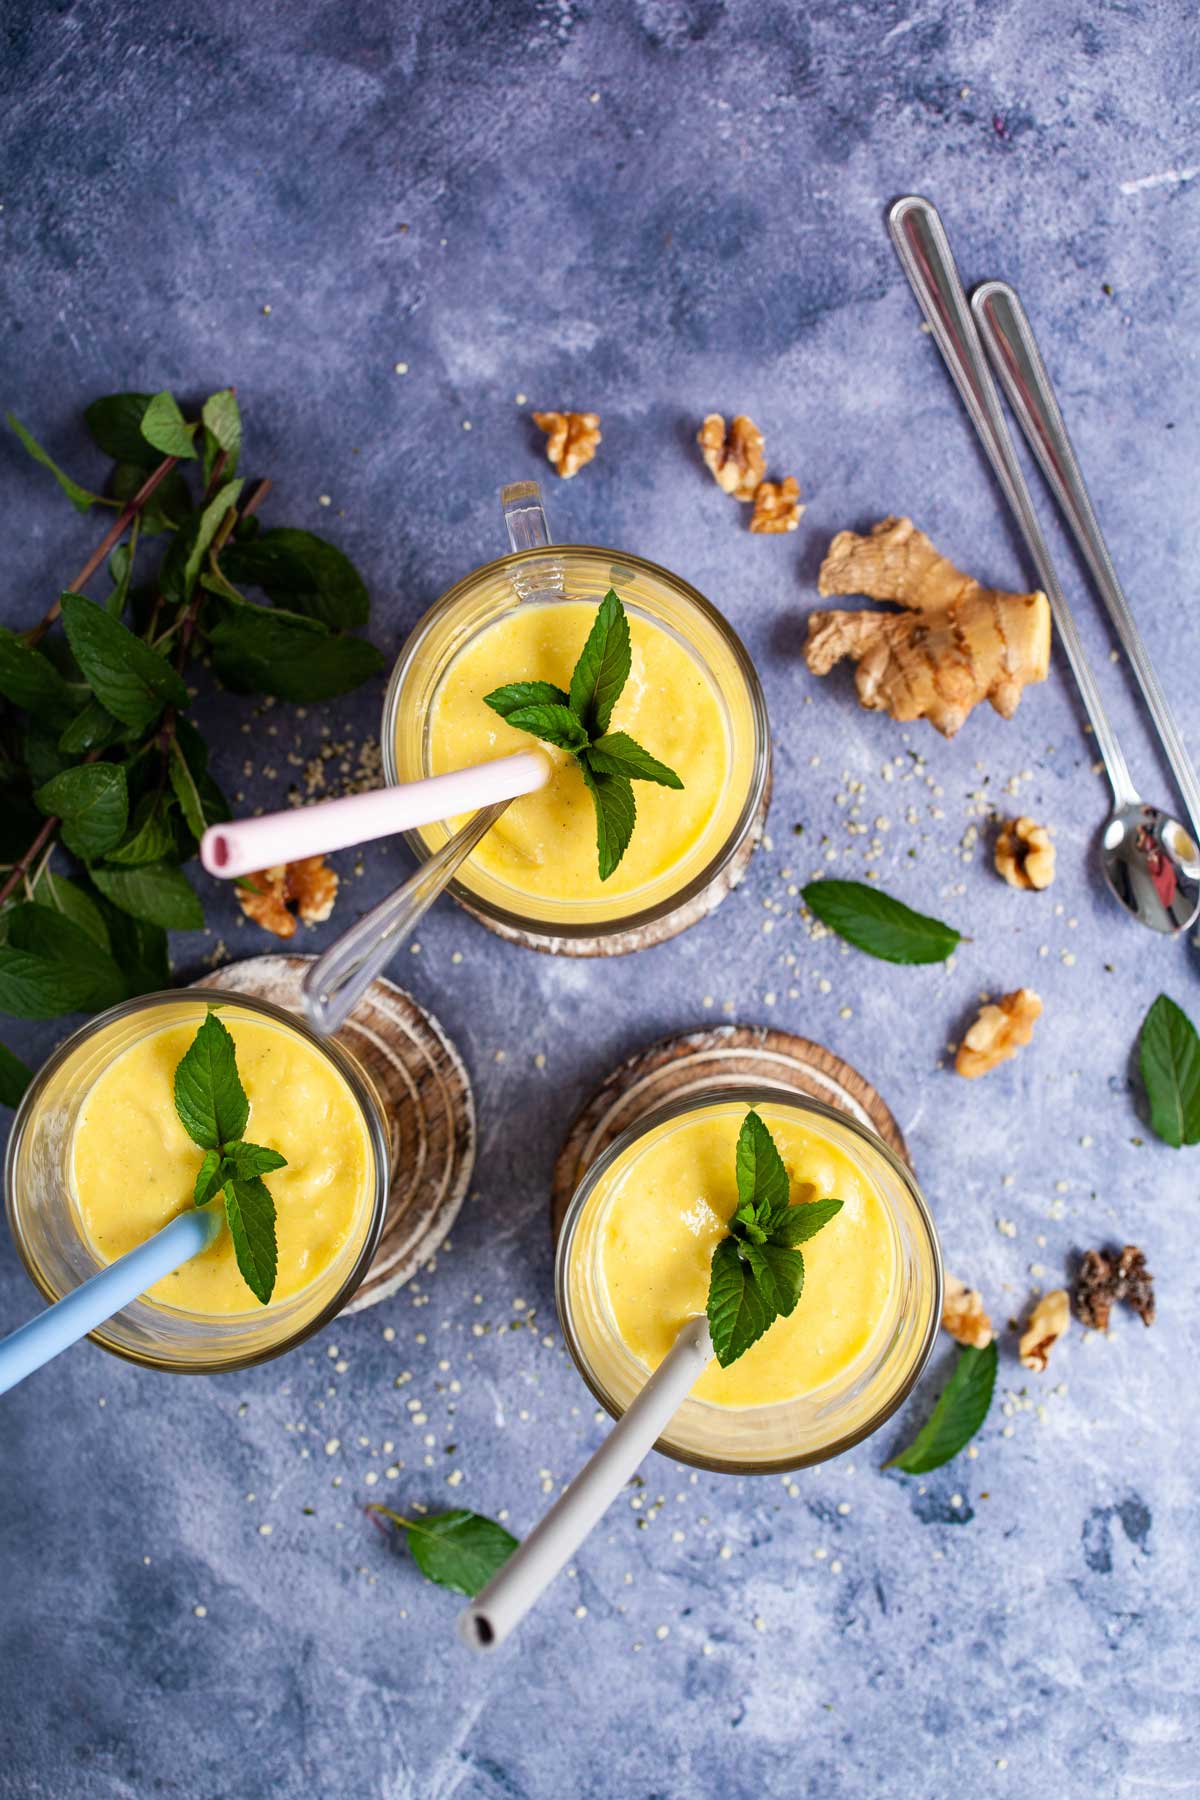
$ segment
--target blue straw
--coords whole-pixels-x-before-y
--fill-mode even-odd
[[[220,1229],[224,1213],[212,1206],[183,1212],[156,1234],[97,1274],[0,1342],[0,1394],[7,1391],[117,1313],[155,1283],[210,1246]]]

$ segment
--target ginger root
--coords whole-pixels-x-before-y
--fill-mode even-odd
[[[1016,594],[987,588],[956,569],[906,517],[881,520],[866,537],[846,530],[835,537],[819,573],[821,595],[863,594],[873,599],[898,602],[905,610],[899,613],[820,611],[811,614],[805,656],[810,671],[823,676],[847,655],[856,663],[856,688],[863,708],[885,711],[900,722],[925,717],[947,738],[955,735],[976,703],[986,698],[1004,718],[1013,716],[1025,686],[1044,680],[1048,669],[1051,631],[1049,605],[1044,593]]]

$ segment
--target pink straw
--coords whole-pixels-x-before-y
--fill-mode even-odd
[[[324,854],[450,818],[535,791],[548,781],[552,766],[544,752],[532,749],[434,777],[267,815],[211,826],[199,845],[201,861],[210,875],[230,879],[315,855]]]

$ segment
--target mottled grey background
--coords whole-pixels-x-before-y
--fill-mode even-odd
[[[1180,0],[1087,6],[1028,0],[810,6],[691,0],[151,5],[9,1],[3,12],[3,397],[79,475],[99,474],[79,413],[97,392],[169,384],[186,397],[235,381],[249,420],[249,468],[277,479],[267,518],[329,531],[358,559],[374,596],[373,636],[390,653],[448,583],[499,549],[498,483],[546,473],[525,404],[599,409],[605,438],[595,464],[548,496],[559,536],[632,548],[679,570],[729,613],[762,669],[777,741],[772,840],[739,895],[686,939],[603,969],[517,952],[444,903],[395,973],[449,1028],[471,1067],[482,1125],[478,1186],[435,1273],[284,1361],[230,1379],[168,1381],[79,1348],[2,1402],[0,1794],[36,1800],[163,1795],[525,1800],[715,1796],[1182,1795],[1197,1789],[1194,1209],[1200,1154],[1149,1143],[1129,1080],[1137,1024],[1160,987],[1198,1012],[1193,949],[1140,934],[1098,886],[1093,842],[1108,801],[1060,665],[1010,724],[978,715],[953,745],[856,710],[848,676],[815,684],[798,657],[820,557],[834,529],[908,511],[975,573],[1015,587],[1028,573],[883,231],[885,203],[915,187],[941,204],[967,279],[1014,279],[1038,327],[1151,650],[1186,721],[1200,671],[1196,615],[1200,190],[1196,14]],[[1160,1323],[1119,1316],[1108,1342],[1071,1335],[1042,1381],[1027,1380],[1005,1335],[998,1400],[977,1452],[918,1483],[878,1469],[926,1413],[946,1352],[902,1420],[879,1440],[792,1483],[695,1477],[658,1458],[504,1653],[474,1661],[453,1640],[456,1599],[425,1584],[360,1510],[367,1499],[477,1506],[524,1531],[601,1435],[554,1325],[546,1184],[564,1122],[614,1060],[658,1034],[722,1016],[782,1024],[826,1041],[876,1080],[907,1131],[952,1267],[980,1283],[1001,1323],[1098,1239],[1143,1243],[1158,1277]],[[847,875],[874,865],[887,886],[970,933],[954,967],[901,971],[808,939],[787,888],[822,866],[824,834]],[[33,620],[95,538],[6,437],[4,620]],[[287,749],[376,731],[380,687],[296,720],[281,709],[242,738],[245,704],[205,697],[223,783],[256,804],[282,797]],[[797,474],[810,505],[799,534],[757,539],[697,463],[692,433],[707,410],[748,410],[765,428],[772,471]],[[942,1060],[980,993],[1027,982],[1047,1003],[1033,1047],[981,1086],[955,1080]],[[1020,803],[1056,829],[1061,876],[1048,896],[1013,896],[965,832],[1021,772]],[[1087,640],[1150,798],[1170,795],[1093,600],[1070,570]],[[212,936],[175,942],[180,979],[224,940],[233,955],[271,948],[206,881]],[[405,852],[374,848],[317,945],[400,876]],[[0,1252],[0,1321],[26,1317],[33,1293],[8,1244]],[[36,1061],[62,1033],[52,1022],[5,1033]],[[847,834],[846,778],[861,781],[862,837]]]

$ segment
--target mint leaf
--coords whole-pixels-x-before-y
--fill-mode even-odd
[[[232,582],[261,588],[273,603],[316,619],[335,630],[363,626],[369,618],[369,592],[350,559],[334,545],[312,533],[298,529],[278,528],[258,533],[250,542],[233,542],[222,553],[223,570]]]
[[[176,468],[169,471],[159,482],[138,516],[139,534],[144,537],[151,537],[179,527],[187,520],[193,509],[191,493],[182,470]],[[114,468],[109,484],[113,497],[124,503],[132,499],[144,484],[147,477],[147,468],[130,462],[121,462]],[[157,458],[151,455],[151,469],[158,466]]]
[[[117,619],[80,595],[65,593],[62,598],[63,623],[71,650],[102,706],[131,730],[143,732],[155,723],[167,704],[183,710],[188,705],[187,688],[165,657],[140,639]]]
[[[962,1450],[983,1424],[992,1399],[997,1370],[998,1348],[994,1340],[982,1350],[969,1346],[961,1350],[953,1373],[930,1418],[909,1447],[883,1465],[911,1474],[925,1473],[946,1463]]]
[[[226,479],[236,475],[242,440],[242,424],[236,397],[232,389],[227,388],[212,395],[204,402],[201,413],[204,447],[203,476],[206,487],[210,481],[217,454],[224,450],[226,458],[223,470]]]
[[[128,830],[121,842],[107,852],[108,863],[135,866],[158,862],[174,854],[176,845],[171,823],[172,802],[169,797],[153,792],[144,796],[138,803]]]
[[[900,964],[925,964],[946,960],[962,939],[954,928],[914,911],[872,885],[852,881],[821,880],[807,884],[802,890],[804,901],[820,921],[856,947],[878,958]]]
[[[277,1267],[277,1252],[274,1202],[264,1182],[258,1177],[233,1177],[224,1184],[225,1209],[239,1270],[247,1285],[264,1306],[269,1302],[275,1283]]]
[[[32,458],[51,473],[74,507],[80,514],[86,514],[92,505],[100,500],[99,496],[82,487],[63,471],[18,419],[10,412],[5,415],[7,423]]]
[[[485,696],[485,703],[506,720],[513,711],[532,705],[546,705],[569,706],[569,694],[548,681],[517,681],[501,686]]]
[[[518,1547],[518,1540],[500,1524],[470,1511],[456,1510],[441,1514],[423,1515],[410,1519],[379,1503],[366,1508],[387,1518],[404,1533],[410,1551],[426,1579],[473,1599],[483,1589]]]
[[[62,818],[61,836],[66,847],[84,860],[101,855],[119,841],[125,831],[128,815],[128,795],[124,770],[110,763],[97,763],[66,769],[39,787],[34,794],[35,802],[44,814]]]
[[[132,868],[93,866],[90,872],[93,884],[120,910],[148,923],[171,929],[203,929],[203,911],[199,900],[187,878],[176,864],[163,861]]]
[[[142,470],[150,470],[158,466],[160,457],[141,433],[141,423],[152,397],[147,394],[128,392],[99,398],[88,406],[84,416],[92,439],[102,451],[116,462],[137,464]]]
[[[585,784],[592,795],[597,821],[598,864],[600,880],[607,880],[619,864],[630,841],[636,821],[636,805],[631,784],[626,777],[598,774],[580,760],[580,768]]]
[[[623,775],[633,780],[644,780],[682,791],[684,784],[675,772],[648,752],[625,732],[617,732],[605,735],[592,744],[587,753],[588,760],[594,770],[603,773]]]
[[[18,1106],[29,1083],[33,1077],[33,1073],[26,1064],[4,1045],[0,1043],[0,1104],[13,1108]]]
[[[235,506],[244,486],[243,480],[237,479],[225,482],[214,497],[197,516],[194,529],[191,533],[182,575],[182,590],[185,598],[190,598],[204,558],[210,548],[220,526],[231,508]]]
[[[598,614],[572,674],[569,693],[570,706],[584,725],[590,740],[607,733],[613,708],[629,676],[632,664],[630,630],[623,606],[616,592],[610,589],[599,607]]]
[[[89,936],[96,945],[107,954],[111,949],[109,933],[102,913],[94,898],[76,883],[56,873],[48,864],[36,891],[42,904],[60,912]]]
[[[1187,1014],[1165,994],[1160,994],[1148,1010],[1140,1032],[1140,1068],[1149,1103],[1151,1128],[1161,1140],[1175,1148],[1200,1142],[1200,1038]]]
[[[238,1074],[233,1037],[211,1006],[193,1041],[175,1070],[174,1099],[178,1117],[194,1143],[207,1150],[219,1150],[223,1145],[240,1140],[249,1116],[249,1105]]]
[[[809,1202],[789,1203],[781,1208],[772,1208],[765,1226],[770,1243],[782,1246],[795,1246],[807,1241],[826,1225],[842,1208],[844,1202],[833,1197]]]
[[[221,1191],[228,1174],[220,1150],[211,1149],[206,1152],[196,1178],[193,1197],[195,1206],[200,1207],[208,1203]]]
[[[382,668],[385,660],[374,646],[361,638],[331,634],[319,621],[296,614],[265,608],[239,598],[235,605],[226,594],[227,612],[209,634],[215,670],[223,684],[234,692],[267,693],[292,702],[310,703],[335,697],[359,685]]]
[[[191,833],[198,841],[210,825],[228,820],[231,816],[229,806],[220,790],[207,774],[204,767],[194,770],[178,735],[172,740],[169,769],[171,784]]]
[[[36,717],[59,726],[71,719],[79,704],[76,694],[43,652],[25,642],[19,635],[0,626],[0,695]]]
[[[750,1265],[743,1258],[743,1247],[736,1239],[727,1236],[718,1243],[713,1254],[707,1312],[714,1352],[721,1367],[727,1367],[763,1335],[775,1315],[765,1300]]]
[[[744,1119],[737,1142],[735,1168],[740,1206],[748,1204],[753,1207],[757,1223],[762,1227],[765,1222],[763,1215],[789,1205],[790,1187],[786,1168],[768,1129],[756,1111],[750,1109]]]
[[[261,1176],[286,1166],[288,1160],[275,1150],[240,1141],[233,1141],[224,1144],[224,1158],[233,1174],[244,1179]]]
[[[126,998],[127,986],[116,963],[79,924],[58,911],[35,902],[25,902],[9,908],[4,915],[8,935],[0,950],[0,1009],[27,1018],[51,1017],[63,1011],[102,1010]]]
[[[804,1259],[800,1250],[769,1242],[761,1245],[744,1241],[740,1246],[740,1253],[752,1272],[760,1297],[771,1316],[771,1323],[776,1316],[791,1316],[802,1293],[805,1271]]]
[[[135,518],[129,541],[117,546],[109,560],[109,574],[115,584],[104,602],[105,611],[112,617],[118,620],[122,619],[128,597],[136,552],[140,520]]]
[[[140,421],[141,436],[152,446],[164,454],[186,459],[195,457],[196,452],[192,441],[196,426],[187,424],[172,394],[166,389],[150,398]]]
[[[540,739],[572,752],[576,752],[585,748],[588,740],[585,730],[572,709],[559,703],[530,703],[514,709],[507,716],[507,722],[515,729],[526,731]]]
[[[107,711],[98,700],[92,698],[62,732],[58,740],[58,749],[68,756],[79,756],[92,749],[106,749],[121,738],[126,728]]]

